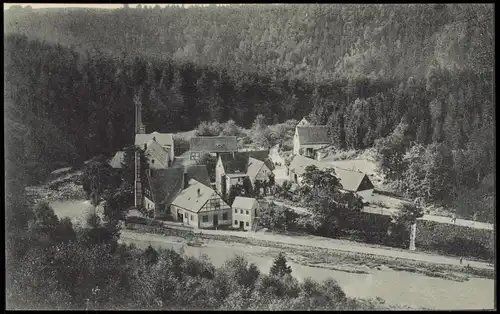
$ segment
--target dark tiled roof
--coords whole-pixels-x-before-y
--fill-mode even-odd
[[[247,153],[249,153],[248,156],[263,162],[271,171],[273,171],[275,167],[274,168],[274,163],[270,160],[269,155],[269,150],[265,150],[261,151],[252,151]]]
[[[250,157],[263,162],[270,170],[274,170],[274,165],[269,159],[269,150],[263,150],[261,151],[252,151],[238,152],[233,155],[231,154],[222,154],[220,155],[226,174],[239,172],[244,174],[247,170],[249,165],[249,159]]]
[[[269,158],[269,150],[262,150],[260,151],[252,151],[242,152],[240,153],[245,154],[249,157],[251,157],[261,161],[264,161]]]
[[[151,169],[151,175],[149,179],[151,190],[154,196],[154,202],[159,203],[170,204],[180,191],[182,191],[185,183],[184,180],[184,172],[186,172],[188,181],[193,179],[209,187],[210,187],[210,181],[206,167],[203,165],[190,165],[192,166],[174,168],[160,169]]]
[[[301,145],[329,144],[330,140],[328,134],[328,128],[325,126],[304,126],[300,127],[297,127],[297,131],[299,139]]]
[[[237,151],[237,138],[234,136],[220,136],[214,137],[202,136],[197,137],[192,137],[190,141],[190,151],[197,152],[214,152],[212,153],[221,152],[230,152]]]
[[[159,203],[170,204],[171,202],[182,189],[183,187],[183,180],[184,168],[168,168],[166,169],[150,169],[151,174],[147,176],[149,179],[151,192],[153,193],[154,202]]]
[[[240,153],[236,153],[234,157],[230,156],[226,156],[225,158],[221,158],[224,168],[224,170],[226,174],[235,173],[245,173],[246,171],[248,160],[248,156]]]

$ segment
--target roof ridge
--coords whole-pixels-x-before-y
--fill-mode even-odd
[[[297,126],[297,128],[312,128],[323,127],[327,128],[329,126],[323,125],[305,125],[301,126]]]
[[[192,139],[195,138],[237,138],[237,136],[195,136],[191,137]]]
[[[152,153],[153,157],[154,157],[160,161],[163,166],[165,166],[165,164],[163,160],[157,155],[155,151],[151,149],[149,152]],[[149,141],[153,141],[157,143],[160,149],[162,150],[166,153],[167,159],[168,157],[168,152],[157,142],[156,142],[157,141],[153,139]],[[149,145],[146,150],[147,152],[149,148]]]

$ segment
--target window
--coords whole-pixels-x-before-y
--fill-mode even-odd
[[[238,223],[238,221],[236,219],[234,222],[234,225],[237,225]]]
[[[249,226],[249,222],[246,222],[246,226]]]
[[[153,165],[155,160],[153,159],[152,159],[151,162]]]
[[[249,215],[249,211],[247,209],[246,211],[246,215]]]
[[[239,211],[236,209],[233,211],[236,213]]]
[[[228,214],[229,213],[225,212],[224,211],[222,219],[224,220],[228,220]]]
[[[192,213],[190,216],[190,220],[193,221],[194,220],[194,216]]]
[[[240,214],[243,214],[243,210],[241,208],[240,210]]]
[[[203,215],[202,218],[203,223],[204,222],[208,222],[208,215]]]

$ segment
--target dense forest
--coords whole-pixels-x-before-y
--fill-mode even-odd
[[[48,171],[64,164],[76,164],[100,153],[109,155],[133,142],[134,102],[142,102],[147,131],[172,132],[192,130],[202,121],[235,121],[239,126],[250,127],[257,115],[262,114],[270,124],[308,116],[314,123],[329,125],[332,141],[340,148],[364,149],[375,146],[379,153],[381,167],[389,179],[400,181],[398,189],[413,197],[420,197],[432,201],[467,195],[471,189],[478,193],[477,199],[491,198],[491,177],[495,169],[493,77],[493,9],[486,5],[332,5],[265,5],[192,8],[188,9],[151,7],[110,10],[63,10],[41,11],[15,7],[5,14],[5,93],[7,148],[7,162],[21,164],[27,170],[12,172],[19,176],[24,172],[29,179],[44,177]],[[415,185],[403,181],[413,175]],[[7,166],[8,171],[18,168]]]
[[[139,54],[158,57],[173,57],[206,65],[270,74],[275,79],[284,77],[319,82],[339,77],[350,78],[357,76],[390,79],[423,78],[434,58],[443,67],[491,71],[493,50],[493,5],[434,4],[371,5],[361,4],[307,4],[263,5],[232,5],[220,7],[193,7],[185,9],[176,6],[163,8],[148,6],[115,10],[97,10],[93,9],[46,11],[17,8],[8,11],[4,25],[7,32],[16,32],[73,47],[82,51],[94,49],[120,55]]]

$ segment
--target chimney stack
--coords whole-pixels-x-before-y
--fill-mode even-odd
[[[199,198],[201,196],[201,192],[199,187],[197,190],[197,194]]]
[[[136,151],[135,154],[135,204],[135,208],[139,210],[142,206],[142,191],[140,161],[140,155],[138,151]]]

